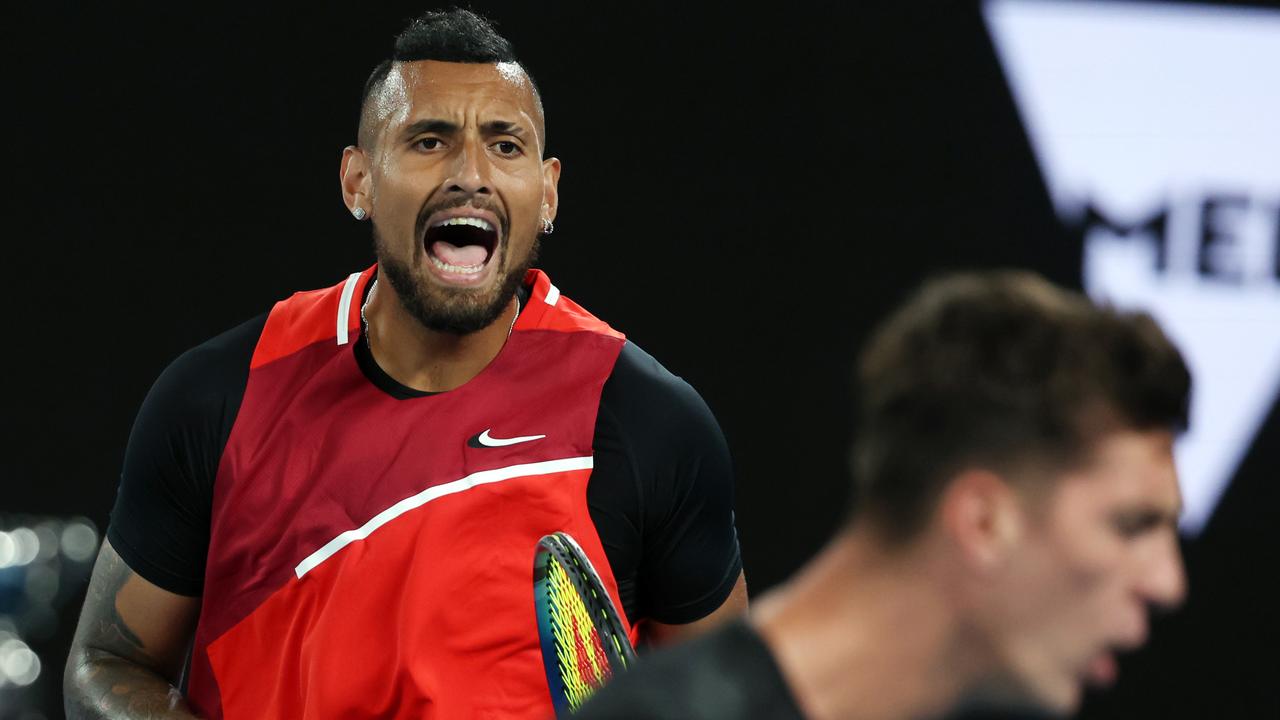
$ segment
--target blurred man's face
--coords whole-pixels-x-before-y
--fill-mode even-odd
[[[993,591],[992,620],[997,650],[1008,674],[1001,683],[1022,702],[1065,715],[1078,707],[1084,685],[1106,686],[1114,681],[1117,672],[1115,654],[1144,644],[1148,634],[1148,612],[1152,606],[1175,607],[1185,596],[1185,579],[1177,543],[1176,519],[1182,505],[1172,455],[1172,435],[1167,432],[1119,432],[1103,438],[1090,465],[1062,476],[1043,498],[1028,503],[1021,541]]]

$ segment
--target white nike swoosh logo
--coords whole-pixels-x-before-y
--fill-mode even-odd
[[[523,436],[508,438],[495,438],[490,435],[491,429],[487,429],[475,437],[475,441],[480,445],[487,447],[500,447],[513,445],[537,440],[545,438],[545,434],[539,435]]]

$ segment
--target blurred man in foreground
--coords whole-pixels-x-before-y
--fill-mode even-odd
[[[1150,608],[1176,606],[1186,594],[1176,535],[1181,499],[1172,454],[1174,434],[1185,427],[1191,378],[1181,355],[1150,317],[1102,308],[1025,272],[954,276],[930,283],[888,320],[869,343],[859,365],[859,429],[853,455],[857,510],[829,547],[788,583],[756,602],[751,617],[688,645],[653,656],[591,700],[580,715],[585,718],[924,718],[966,710],[1027,710],[1066,715],[1078,707],[1084,685],[1109,685],[1117,675],[1115,655],[1145,642]]]

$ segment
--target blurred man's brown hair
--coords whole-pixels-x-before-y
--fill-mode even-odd
[[[1064,291],[1029,272],[1007,271],[996,273],[950,275],[927,283],[877,330],[867,346],[858,365],[857,431],[853,454],[855,485],[854,522],[868,520],[892,540],[908,540],[924,525],[939,496],[939,485],[967,466],[987,467],[1013,478],[1046,477],[1088,459],[1093,440],[1113,430],[1182,429],[1186,427],[1191,378],[1181,355],[1149,315],[1096,306],[1080,294]]]

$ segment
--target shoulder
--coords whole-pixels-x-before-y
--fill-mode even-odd
[[[276,304],[270,312],[252,357],[252,366],[259,367],[289,355],[314,343],[336,338],[338,345],[344,345],[349,341],[352,331],[359,326],[361,300],[370,286],[376,269],[372,267],[363,271],[351,273],[341,282],[327,288],[298,292]]]
[[[669,439],[675,439],[690,431],[720,434],[719,426],[703,398],[688,382],[671,372],[652,356],[631,341],[626,341],[602,392],[601,405],[625,425],[658,429]]]
[[[634,668],[616,678],[587,703],[577,715],[583,718],[664,718],[675,717],[705,720],[760,718],[800,718],[798,709],[771,653],[757,634],[744,621],[735,621],[704,635],[672,647],[660,650],[645,658]]]
[[[183,371],[219,369],[228,366],[247,366],[267,321],[269,313],[262,313],[186,351],[174,362],[173,367]]]
[[[184,352],[161,373],[149,396],[149,401],[162,400],[172,407],[189,410],[223,410],[227,396],[241,394],[247,381],[251,360],[268,315],[264,313]]]

